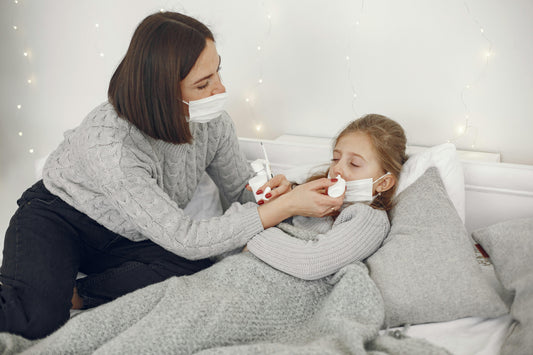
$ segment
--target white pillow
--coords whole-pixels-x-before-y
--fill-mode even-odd
[[[396,194],[397,195],[419,178],[429,167],[434,166],[437,168],[443,181],[446,191],[464,224],[465,218],[465,189],[463,169],[454,144],[450,143],[444,143],[427,149],[423,151],[410,155],[401,172]]]

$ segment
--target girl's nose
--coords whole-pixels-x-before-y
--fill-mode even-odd
[[[343,177],[342,170],[339,166],[338,164],[332,168],[331,171],[331,178],[335,178],[339,175],[341,175],[341,177]]]

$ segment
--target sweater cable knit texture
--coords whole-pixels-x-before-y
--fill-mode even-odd
[[[245,157],[240,151],[233,123],[226,113],[208,123],[191,123],[192,144],[173,144],[148,137],[129,122],[119,117],[111,104],[106,102],[95,108],[78,127],[65,133],[65,139],[47,160],[43,170],[43,182],[52,193],[112,231],[134,241],[149,239],[176,254],[189,259],[199,259],[216,255],[243,245],[252,237],[263,229],[256,204],[247,202],[253,201],[253,195],[243,188],[253,173]],[[235,203],[221,216],[206,220],[196,221],[185,215],[183,209],[190,201],[205,170],[209,174],[227,201],[246,203],[242,205]]]

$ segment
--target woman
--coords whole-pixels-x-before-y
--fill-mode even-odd
[[[75,308],[89,308],[107,302],[136,289],[176,276],[192,274],[213,264],[208,258],[245,245],[253,236],[295,214],[320,216],[340,207],[342,200],[322,195],[317,191],[333,184],[329,179],[323,179],[291,199],[290,206],[280,205],[276,198],[288,190],[289,184],[282,175],[270,180],[271,202],[258,206],[254,203],[232,206],[230,213],[209,220],[193,221],[182,212],[190,200],[203,173],[207,172],[219,188],[222,196],[228,203],[253,201],[253,196],[244,188],[253,172],[239,148],[232,120],[222,109],[226,94],[219,75],[220,60],[211,31],[197,20],[178,13],[165,12],[151,15],[142,21],[134,33],[127,53],[111,78],[108,91],[108,101],[95,108],[78,127],[65,133],[65,139],[47,160],[43,172],[43,179],[27,190],[18,201],[19,206],[6,232],[3,263],[0,272],[0,330],[18,334],[30,339],[44,337],[66,322],[73,301]],[[88,277],[75,280],[79,270]]]
[[[109,354],[132,353],[171,354],[263,354],[282,353],[287,354],[364,353],[368,350],[380,350],[378,332],[384,320],[384,307],[380,292],[370,278],[366,268],[361,262],[378,248],[388,233],[389,223],[386,211],[392,207],[394,191],[405,156],[406,139],[402,128],[395,122],[380,115],[368,115],[349,124],[336,139],[329,175],[336,174],[347,181],[346,193],[342,195],[345,204],[341,211],[322,218],[294,217],[292,225],[285,223],[262,231],[247,244],[250,251],[227,257],[215,265],[194,275],[172,278],[122,297],[112,302],[72,318],[66,325],[44,340],[33,343],[15,336],[0,333],[0,344],[4,343],[6,354],[26,347],[30,353],[79,354],[102,353]],[[438,354],[433,347],[408,340],[387,339],[389,350],[383,349],[383,353],[426,353]],[[310,181],[278,197],[278,201],[288,201],[315,181]],[[356,187],[366,185],[364,191]],[[405,350],[404,345],[414,346]]]

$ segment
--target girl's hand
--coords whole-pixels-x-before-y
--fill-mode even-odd
[[[284,175],[280,174],[275,176],[271,179],[265,184],[258,189],[256,193],[259,195],[263,193],[268,186],[272,190],[264,196],[269,200],[263,200],[259,201],[260,205],[267,202],[271,201],[284,194],[291,190],[291,184]],[[252,191],[250,185],[247,185],[246,188],[250,191]]]

